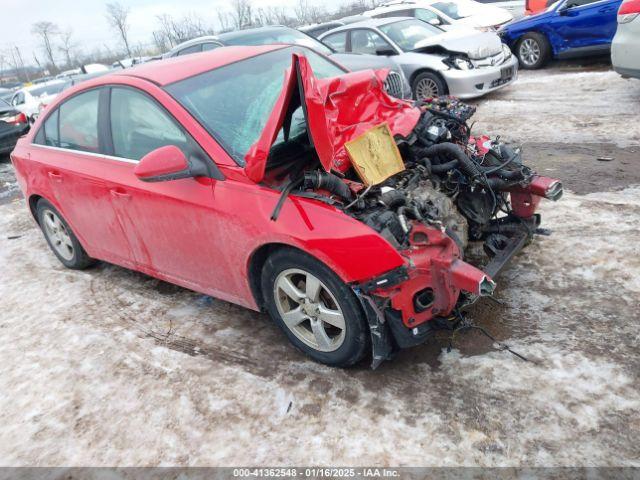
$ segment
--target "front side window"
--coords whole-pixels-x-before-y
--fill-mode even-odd
[[[432,3],[432,7],[441,12],[445,15],[454,20],[459,20],[469,15],[464,11],[458,4],[450,2],[438,2],[433,4]]]
[[[133,160],[139,160],[148,153],[158,148],[169,145],[174,145],[185,151],[187,150],[187,137],[180,127],[152,100],[142,93],[126,88],[113,88],[111,94],[111,126],[114,150],[115,156]]]
[[[347,31],[342,31],[327,36],[323,38],[322,42],[328,45],[337,52],[342,53],[346,52],[346,45]]]
[[[435,24],[439,24],[441,23],[440,19],[437,14],[431,11],[426,9],[419,8],[415,10],[415,17],[420,20],[431,23]]]
[[[351,52],[376,55],[378,50],[392,50],[391,45],[381,36],[377,33],[371,30],[361,29],[351,31]]]
[[[307,58],[316,77],[321,78],[332,77],[344,74],[343,70],[324,57],[310,50],[297,47],[286,47],[218,68],[167,86],[166,90],[205,127],[239,165],[244,165],[244,158],[249,149],[259,138],[274,107],[276,101],[283,87],[285,71],[291,67],[293,53],[301,51]]]
[[[380,26],[379,29],[390,38],[404,51],[411,51],[420,47],[421,43],[426,39],[442,33],[442,30],[421,20],[413,19],[409,20],[404,20],[397,22]]]

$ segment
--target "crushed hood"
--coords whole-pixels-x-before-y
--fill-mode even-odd
[[[441,47],[449,52],[465,54],[471,59],[480,59],[499,54],[502,50],[502,43],[498,35],[492,32],[478,32],[467,30],[457,29],[425,39],[417,44],[415,51],[427,51],[433,47]]]
[[[263,179],[270,150],[282,126],[293,95],[300,95],[304,100],[303,107],[312,142],[324,169],[344,172],[351,166],[344,144],[383,122],[387,123],[393,135],[409,136],[419,119],[422,112],[409,102],[396,99],[385,92],[383,86],[388,70],[382,71],[365,70],[325,79],[316,78],[305,56],[295,52],[292,56],[292,67],[286,70],[282,90],[261,135],[249,150],[245,157],[245,172],[252,181],[259,182]]]

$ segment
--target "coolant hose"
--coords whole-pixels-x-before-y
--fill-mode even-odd
[[[447,158],[453,159],[458,162],[455,166],[459,165],[463,172],[472,178],[480,177],[481,173],[477,166],[464,152],[459,145],[448,142],[444,143],[436,144],[430,147],[421,150],[421,154],[432,158],[441,155]],[[432,170],[435,174],[438,165],[432,165]],[[446,165],[452,164],[453,160],[441,165],[445,166]]]
[[[304,176],[304,184],[305,188],[326,190],[336,195],[345,201],[350,202],[353,200],[352,193],[347,184],[337,176],[327,172],[314,171],[310,172],[306,172]]]

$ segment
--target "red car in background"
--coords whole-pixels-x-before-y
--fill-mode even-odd
[[[558,0],[525,0],[525,14],[530,15],[538,13],[543,11]]]
[[[227,48],[151,63],[83,83],[61,94],[12,152],[12,162],[31,211],[58,259],[69,268],[85,268],[100,259],[256,310],[267,310],[294,345],[319,362],[339,366],[353,365],[371,351],[374,366],[401,348],[424,342],[438,327],[453,325],[461,310],[483,295],[490,295],[495,285],[491,277],[530,240],[540,221],[534,210],[542,197],[557,199],[562,191],[559,181],[539,176],[521,163],[518,152],[488,138],[471,136],[465,121],[474,109],[451,99],[437,99],[420,106],[388,96],[382,87],[386,72],[348,72],[324,56],[304,47],[272,46]],[[405,164],[385,180],[368,185],[356,171],[346,145],[369,134],[375,128],[383,130]],[[462,260],[469,241],[483,242],[488,260],[482,270]],[[383,170],[388,159],[371,154],[374,170]]]

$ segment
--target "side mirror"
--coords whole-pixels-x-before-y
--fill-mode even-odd
[[[438,18],[434,18],[430,20],[429,19],[428,23],[434,26],[439,26],[443,23]]]
[[[198,172],[194,172],[191,164],[183,152],[177,146],[169,145],[157,149],[150,152],[143,157],[134,169],[134,173],[140,180],[148,182],[154,182],[174,180],[194,177],[198,176]]]
[[[380,48],[376,49],[376,55],[381,56],[390,56],[397,55],[397,52],[391,48],[387,47],[382,47],[384,48]]]

